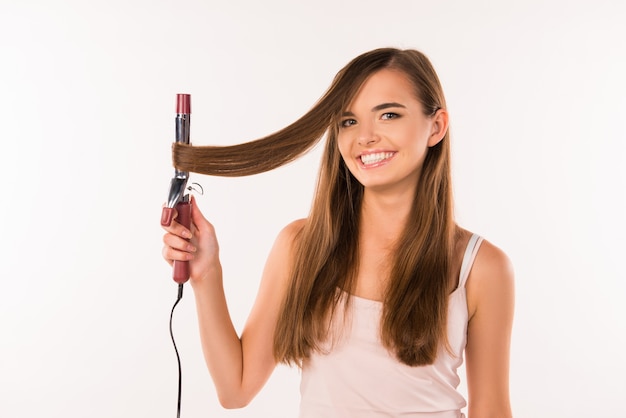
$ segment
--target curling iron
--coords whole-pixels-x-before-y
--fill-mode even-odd
[[[166,226],[170,225],[174,215],[175,210],[178,214],[176,221],[189,229],[191,224],[191,205],[189,194],[185,193],[189,176],[189,172],[179,170],[175,168],[174,176],[171,180],[167,202],[162,212],[161,225]],[[178,143],[190,144],[190,117],[191,113],[190,94],[177,94],[175,125],[175,141]],[[173,267],[173,280],[180,285],[184,284],[189,278],[189,261],[175,261]]]

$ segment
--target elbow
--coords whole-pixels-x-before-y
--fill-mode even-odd
[[[247,406],[249,402],[241,402],[237,400],[232,400],[230,399],[224,400],[220,398],[220,402],[221,406],[225,409],[239,409],[243,408]]]
[[[483,418],[513,418],[512,411],[509,403],[506,404],[497,405],[493,405],[486,407],[470,407],[468,410],[468,418],[476,417]]]
[[[244,396],[220,395],[218,397],[221,406],[226,409],[240,409],[245,407],[251,402],[252,398]]]

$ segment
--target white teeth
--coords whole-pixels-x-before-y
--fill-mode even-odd
[[[382,161],[391,157],[394,154],[391,152],[379,152],[381,153],[377,153],[362,155],[360,157],[363,164],[368,165],[374,164]]]

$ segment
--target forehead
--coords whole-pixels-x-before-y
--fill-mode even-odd
[[[391,102],[396,102],[407,105],[418,102],[415,92],[415,88],[405,73],[399,70],[387,69],[383,69],[369,76],[361,86],[348,106],[349,109],[355,107],[362,106],[374,106],[382,103]]]

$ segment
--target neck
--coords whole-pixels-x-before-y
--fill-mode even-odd
[[[414,193],[396,194],[388,194],[376,193],[366,189],[364,192],[361,210],[361,215],[360,228],[362,237],[375,237],[378,242],[384,242],[391,245],[396,242],[405,227],[410,212],[413,204]]]

